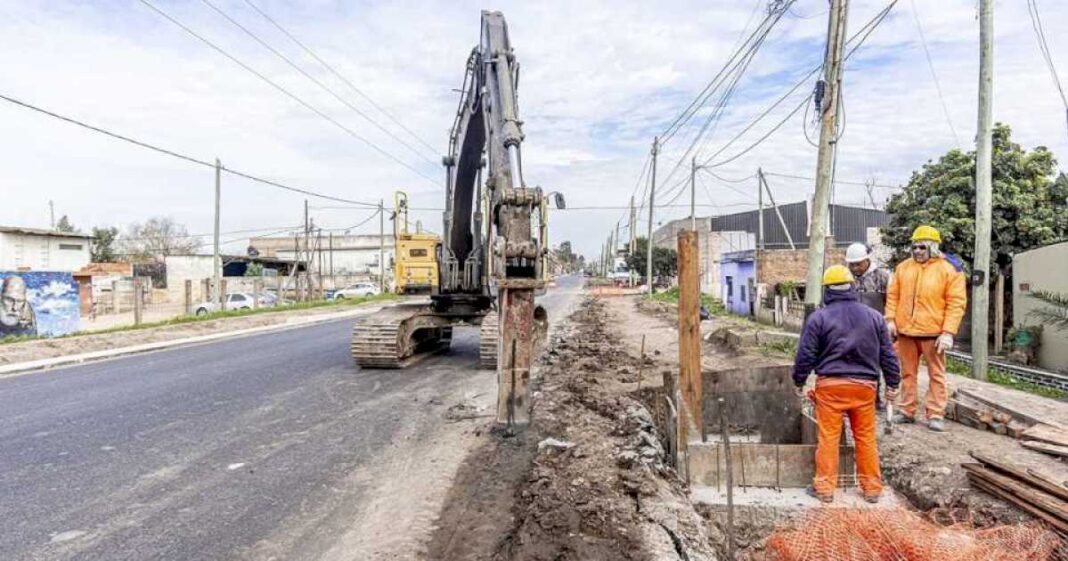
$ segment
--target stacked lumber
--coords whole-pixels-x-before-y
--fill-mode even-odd
[[[949,402],[946,412],[946,417],[961,424],[981,430],[986,430],[1019,439],[1025,431],[1041,421],[1026,412],[1009,408],[976,391],[962,388],[955,391]]]
[[[1006,461],[975,452],[969,454],[980,463],[962,463],[971,485],[1011,504],[1045,522],[1062,534],[1068,535],[1068,486],[1030,469],[1026,469]]]
[[[1034,425],[1021,433],[1021,445],[1027,448],[1041,452],[1060,458],[1068,458],[1068,428],[1041,423]]]

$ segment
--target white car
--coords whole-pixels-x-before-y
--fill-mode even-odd
[[[254,296],[249,293],[231,293],[226,295],[226,310],[234,310],[249,309],[253,308]],[[219,303],[213,302],[202,302],[195,307],[194,312],[197,315],[205,315],[211,312],[220,311]],[[268,298],[261,297],[258,307],[270,307],[274,305]]]
[[[378,295],[380,291],[377,285],[369,282],[357,283],[343,289],[336,291],[333,296],[334,299],[339,300],[347,298],[357,298]]]

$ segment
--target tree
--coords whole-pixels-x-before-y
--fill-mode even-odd
[[[653,276],[675,276],[677,272],[677,252],[671,249],[653,246]],[[647,269],[647,264],[648,243],[645,237],[637,237],[635,245],[635,252],[626,254],[626,263],[629,269],[643,277]]]
[[[257,262],[252,262],[247,265],[246,270],[244,274],[245,277],[263,277],[264,268],[262,264]]]
[[[573,251],[571,241],[562,241],[554,251],[554,258],[559,265],[562,271],[569,272],[576,270],[578,266],[578,257]]]
[[[1040,146],[1029,152],[1010,141],[1011,127],[998,123],[993,130],[993,166],[992,263],[983,267],[989,272],[998,271],[998,265],[1007,266],[1014,254],[1068,237],[1068,212],[1064,211],[1068,190],[1068,178],[1063,174],[1055,177],[1056,161],[1050,150]],[[930,161],[912,175],[903,192],[891,196],[887,209],[892,218],[890,224],[883,228],[883,242],[895,249],[895,260],[907,258],[912,229],[921,224],[929,224],[941,230],[943,240],[942,249],[961,256],[970,272],[974,259],[975,227],[975,153],[953,149],[934,162]]]
[[[140,261],[159,260],[168,255],[190,254],[201,246],[199,239],[189,235],[185,226],[177,223],[172,218],[159,216],[150,218],[143,223],[133,223],[127,229],[126,235],[121,238],[123,250],[131,260]]]
[[[60,219],[55,226],[55,230],[60,232],[64,232],[73,233],[78,231],[76,227],[72,224],[67,215],[62,215]]]
[[[1030,294],[1031,297],[1045,304],[1045,306],[1034,309],[1029,315],[1038,319],[1041,324],[1050,326],[1059,331],[1064,330],[1068,330],[1068,295],[1064,294],[1041,290],[1037,290]]]
[[[119,235],[119,229],[116,227],[92,227],[91,261],[96,262],[113,262],[117,260],[118,256],[116,248],[116,242]]]

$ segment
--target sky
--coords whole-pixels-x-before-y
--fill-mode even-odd
[[[444,190],[443,156],[468,55],[479,38],[480,9],[503,11],[520,70],[519,103],[524,126],[524,181],[565,195],[570,210],[550,211],[551,242],[566,240],[591,259],[619,220],[626,237],[628,199],[646,192],[642,174],[652,143],[713,78],[766,13],[767,0],[501,2],[489,5],[465,1],[97,0],[81,2],[0,0],[0,94],[182,154],[271,180],[343,199],[391,204],[395,190],[406,190],[424,228],[440,232]],[[975,0],[901,0],[845,65],[843,127],[835,174],[842,181],[876,182],[871,194],[861,185],[839,184],[833,198],[840,204],[879,205],[912,171],[952,148],[974,149],[978,77],[978,24]],[[0,100],[1,225],[49,227],[49,201],[82,230],[168,216],[200,235],[213,229],[214,170],[125,143]],[[812,178],[817,154],[805,135],[815,138],[811,109],[788,116],[812,90],[815,78],[801,80],[822,61],[827,23],[827,0],[796,0],[763,42],[711,130],[695,146],[695,155],[717,167],[699,175],[696,200],[699,216],[756,208],[755,169]],[[1012,125],[1015,140],[1027,148],[1041,145],[1068,159],[1068,127],[1063,104],[1041,57],[1024,0],[997,0],[995,4],[995,120]],[[221,225],[226,251],[243,252],[249,233],[284,231],[301,225],[305,196],[224,174]],[[665,145],[658,159],[658,204],[654,224],[689,215],[687,148],[713,109],[709,103]],[[328,230],[373,233],[380,227],[372,209],[311,197],[309,210],[316,225]],[[1068,82],[1068,34],[1058,32],[1068,21],[1068,2],[1037,0],[1061,82]],[[771,175],[767,178],[779,204],[804,200],[812,194],[814,182]],[[848,20],[851,35],[885,6],[889,0],[852,0]],[[151,4],[291,94],[282,92],[164,18]],[[337,77],[252,8],[259,8],[345,79]],[[797,83],[797,91],[745,133],[743,129]],[[300,73],[224,17],[224,13],[304,71]],[[927,40],[941,100],[920,40],[917,17]],[[644,235],[648,211],[643,209],[638,231]]]

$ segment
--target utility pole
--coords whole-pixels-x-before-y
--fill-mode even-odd
[[[822,295],[821,285],[825,258],[825,251],[833,166],[838,133],[838,111],[843,65],[843,52],[845,40],[848,0],[831,0],[827,45],[825,56],[824,94],[821,105],[821,127],[819,143],[815,194],[809,233],[808,266],[806,281],[805,309],[807,317],[820,303]]]
[[[659,141],[658,137],[654,137],[652,148],[651,184],[649,202],[649,216],[647,244],[647,264],[646,271],[647,289],[649,294],[653,294],[653,234],[656,179],[657,158],[659,149]]]
[[[765,234],[764,232],[763,201],[763,176],[762,169],[758,168],[757,174],[758,184],[758,223],[757,242],[756,246],[758,250],[764,250],[764,245]]]
[[[301,260],[304,264],[304,271],[303,276],[305,280],[305,301],[307,297],[311,290],[311,281],[309,264],[310,258],[310,225],[308,199],[304,200],[304,241]]]
[[[51,200],[49,200],[50,214],[50,218],[51,230],[55,230],[56,225],[55,221],[54,210],[54,202]]]
[[[384,199],[380,199],[379,209],[380,225],[379,263],[380,283],[380,292],[384,294],[386,291],[385,271],[384,258],[384,246],[385,242],[384,237],[385,228],[384,223]]]
[[[615,260],[617,255],[619,243],[619,229],[620,223],[618,220],[615,226],[613,241],[611,249],[611,253],[610,258],[611,262],[611,266],[613,273],[615,270]]]
[[[221,288],[222,264],[220,250],[221,194],[221,162],[217,157],[215,160],[215,191],[214,195],[215,207],[214,222],[213,245],[213,271],[214,283],[216,294],[216,301],[221,307],[225,298]]]
[[[976,231],[972,281],[972,372],[974,379],[987,380],[988,350],[989,275],[986,270],[990,262],[991,246],[992,192],[992,102],[993,54],[993,0],[980,0],[980,61],[976,171]]]
[[[630,201],[629,226],[628,230],[629,236],[629,240],[627,252],[628,256],[633,255],[635,250],[637,221],[636,220],[636,210],[634,204],[634,197],[632,194]],[[628,266],[629,274],[629,286],[633,287],[635,283],[635,271]]]
[[[696,157],[694,156],[691,163],[691,178],[690,209],[691,231],[696,231],[695,197],[696,170],[697,171]]]

